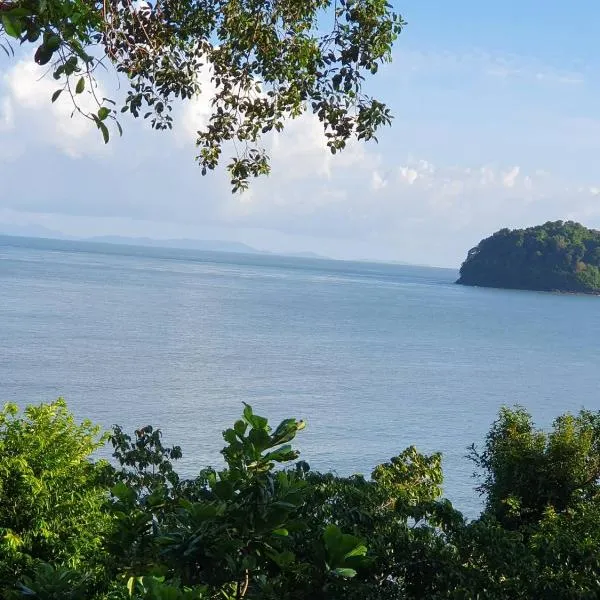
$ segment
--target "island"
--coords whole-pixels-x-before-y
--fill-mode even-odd
[[[463,285],[572,293],[600,294],[600,231],[594,230],[572,221],[555,221],[524,229],[502,229],[484,239],[475,247],[470,250],[460,269],[460,276],[456,283]]]

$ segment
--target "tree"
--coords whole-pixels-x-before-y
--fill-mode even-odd
[[[366,77],[377,73],[380,64],[391,60],[391,48],[404,23],[385,0],[211,0],[204,2],[179,0],[0,0],[0,43],[9,56],[15,43],[36,46],[35,62],[47,66],[59,85],[51,100],[63,93],[71,94],[75,109],[95,123],[108,143],[110,120],[122,132],[118,119],[119,112],[149,119],[154,130],[171,129],[173,101],[191,99],[200,93],[199,73],[208,72],[215,89],[210,120],[197,137],[198,161],[204,175],[218,165],[224,145],[232,142],[237,150],[227,166],[234,191],[247,187],[249,177],[269,173],[269,160],[260,138],[270,130],[282,131],[286,119],[295,118],[309,109],[321,120],[331,153],[342,150],[349,139],[374,140],[377,129],[392,122],[388,107],[362,91]],[[110,66],[126,77],[129,88],[120,108],[113,99],[96,97],[98,68]],[[96,100],[97,110],[85,113],[77,99],[87,90]]]
[[[483,480],[479,490],[486,495],[486,512],[491,515],[507,529],[526,529],[529,525],[537,524],[548,511],[561,516],[583,503],[598,499],[600,490],[600,414],[582,410],[577,416],[566,414],[555,419],[552,430],[548,433],[535,428],[531,417],[523,408],[515,409],[503,408],[487,436],[483,451],[479,452],[472,446],[470,456],[481,472]]]
[[[101,461],[92,463],[89,456],[107,440],[99,434],[99,428],[86,421],[78,425],[63,401],[59,400],[51,404],[28,407],[21,415],[15,405],[6,405],[0,414],[0,595],[3,588],[15,583],[17,577],[41,561],[72,567],[84,566],[88,571],[101,570],[104,558],[103,537],[110,531],[112,520],[106,512],[108,464]]]

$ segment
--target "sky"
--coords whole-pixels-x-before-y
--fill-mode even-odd
[[[326,149],[319,122],[308,115],[290,123],[284,132],[266,141],[272,160],[272,175],[252,182],[250,192],[232,196],[224,169],[203,178],[195,162],[194,133],[207,117],[207,97],[201,97],[178,109],[176,128],[170,133],[154,132],[141,122],[124,120],[125,135],[104,146],[97,130],[81,118],[71,118],[67,100],[49,103],[56,82],[39,79],[41,72],[28,55],[0,59],[0,231],[50,230],[71,236],[111,235],[232,240],[275,252],[311,251],[336,258],[391,260],[456,268],[477,241],[501,228],[529,226],[557,219],[572,219],[600,229],[600,43],[596,40],[600,17],[600,2],[581,0],[569,6],[553,0],[505,0],[501,3],[470,0],[406,0],[395,5],[408,24],[395,45],[393,64],[383,67],[368,89],[390,106],[395,116],[392,127],[381,131],[378,143],[354,144],[333,158]],[[116,83],[110,79],[102,83],[109,88]]]

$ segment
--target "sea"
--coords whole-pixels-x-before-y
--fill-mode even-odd
[[[294,442],[313,469],[368,476],[373,468],[413,444],[424,453],[442,452],[445,478],[444,494],[469,517],[476,517],[483,503],[475,490],[474,466],[466,457],[468,445],[482,443],[501,406],[520,404],[530,411],[539,426],[546,429],[559,414],[584,408],[600,410],[600,298],[456,286],[457,270],[439,268],[129,246],[0,236],[0,402],[41,403],[63,396],[78,419],[89,418],[106,428],[118,423],[130,430],[149,424],[162,428],[165,443],[181,445],[184,455],[178,470],[189,477],[208,465],[221,466],[222,432],[240,415],[245,401],[274,424],[292,416],[308,423]]]

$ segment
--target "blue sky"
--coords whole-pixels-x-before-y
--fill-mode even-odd
[[[597,26],[600,21],[600,4],[582,0],[573,9],[557,2],[534,0],[501,2],[410,0],[396,4],[408,24],[397,43],[393,60],[372,83],[371,91],[389,103],[396,117],[392,128],[381,133],[379,144],[355,145],[333,160],[324,148],[318,124],[308,117],[292,123],[286,133],[267,142],[273,159],[273,175],[253,184],[249,195],[231,196],[224,173],[203,179],[194,163],[194,131],[206,113],[205,97],[181,109],[176,131],[166,136],[149,131],[139,123],[126,122],[126,136],[105,148],[87,124],[69,118],[68,107],[49,103],[53,82],[36,82],[38,73],[28,56],[0,63],[0,231],[39,225],[71,235],[101,235],[108,234],[236,240],[274,251],[310,250],[336,257],[390,259],[457,267],[469,248],[500,227],[533,225],[551,219],[574,219],[600,229],[600,86]]]
[[[441,0],[410,0],[394,5],[409,23],[404,40],[406,44],[423,44],[443,50],[451,48],[458,52],[469,52],[475,47],[485,48],[493,54],[534,56],[567,68],[578,62],[586,63],[597,59],[597,46],[595,42],[600,6],[592,0],[580,0],[570,7],[555,0],[505,0],[501,2],[482,2],[477,0],[448,2]]]

